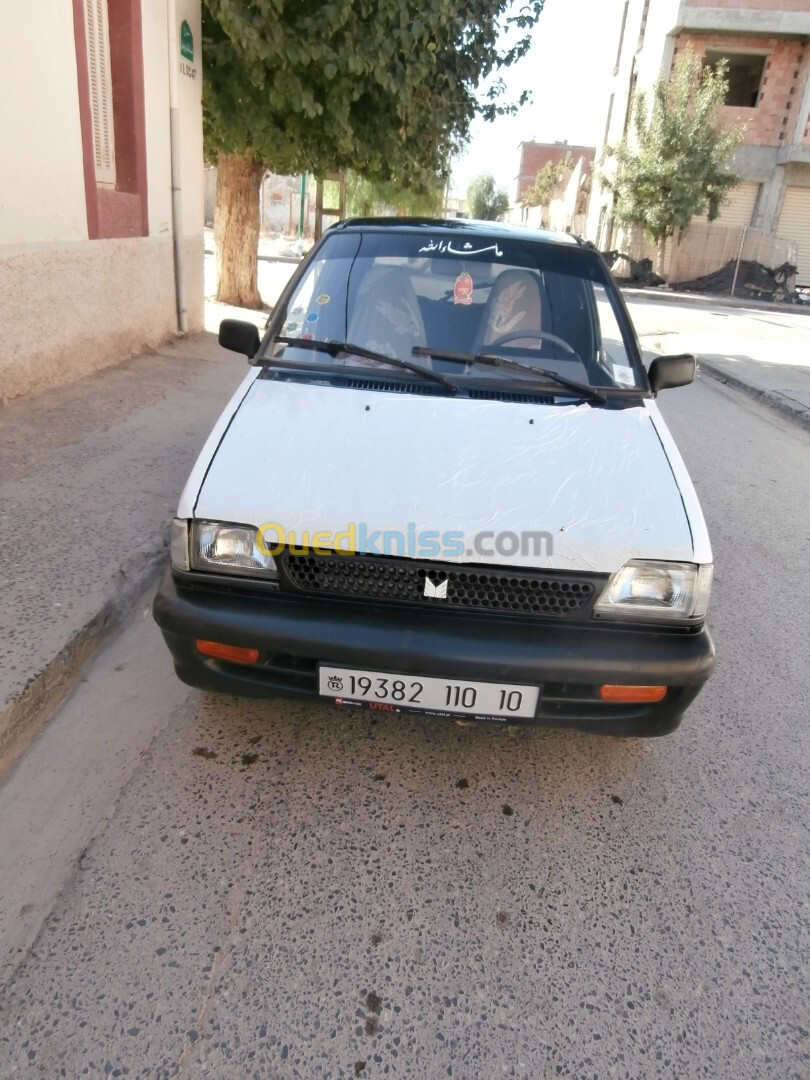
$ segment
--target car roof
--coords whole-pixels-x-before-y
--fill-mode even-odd
[[[349,231],[356,230],[380,232],[405,233],[418,231],[460,236],[484,236],[496,239],[560,244],[592,248],[591,244],[579,237],[571,234],[534,229],[518,225],[471,219],[436,219],[416,217],[361,217],[345,219],[333,225],[330,230]]]

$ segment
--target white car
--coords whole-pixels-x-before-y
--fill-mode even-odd
[[[220,344],[247,354],[252,368],[211,432],[182,494],[172,532],[171,560],[153,607],[181,679],[194,686],[251,696],[297,695],[340,705],[501,722],[522,722],[624,735],[660,735],[672,731],[712,671],[715,651],[705,621],[713,571],[709,537],[692,483],[654,400],[658,390],[691,382],[696,364],[692,356],[658,357],[646,372],[626,308],[599,253],[576,238],[480,223],[394,219],[345,221],[327,231],[290,281],[261,340],[254,325],[226,319],[220,330]]]

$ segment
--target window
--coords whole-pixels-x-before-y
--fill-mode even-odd
[[[643,46],[645,35],[650,3],[650,0],[645,0],[641,20],[638,40],[636,48],[638,52]]]
[[[714,68],[724,59],[728,66],[727,74],[728,86],[725,102],[728,106],[756,107],[765,67],[767,55],[707,50],[704,66]]]
[[[97,182],[114,186],[116,182],[113,119],[112,85],[110,59],[110,42],[107,0],[85,0],[85,18],[94,158]]]
[[[615,64],[613,74],[617,74],[619,70],[625,31],[629,4],[629,0],[625,0],[624,8],[623,12],[619,39],[616,56]]]
[[[89,239],[149,236],[146,156],[144,72],[141,0],[72,0],[87,223]]]

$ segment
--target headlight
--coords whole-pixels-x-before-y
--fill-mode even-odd
[[[189,544],[189,560],[191,569],[211,571],[242,576],[272,578],[277,576],[276,564],[272,556],[263,552],[257,545],[258,533],[255,526],[202,521],[192,521],[190,525]]]
[[[594,614],[620,618],[637,618],[673,620],[696,619],[705,616],[708,605],[712,578],[712,565],[699,565],[688,563],[632,560],[613,575],[594,608]]]

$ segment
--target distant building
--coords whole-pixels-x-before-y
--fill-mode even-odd
[[[203,216],[201,0],[31,0],[4,5],[0,71],[0,138],[3,148],[0,169],[0,298],[3,342],[0,351],[0,400],[74,379],[174,335],[178,328],[178,295],[175,285],[174,233],[179,235],[182,305],[189,330],[201,327],[203,318]],[[182,188],[177,202],[173,210],[173,186]]]
[[[603,137],[596,156],[601,159],[605,146],[618,144],[630,128],[634,99],[639,90],[650,91],[658,77],[669,76],[676,58],[688,45],[708,64],[725,58],[729,66],[729,86],[724,113],[730,121],[748,121],[744,144],[737,150],[731,166],[742,179],[717,219],[718,224],[734,226],[748,225],[798,242],[799,284],[810,284],[810,34],[810,0],[713,0],[712,4],[693,0],[625,0],[618,39],[614,76],[606,109]],[[596,176],[593,183],[586,234],[603,250],[615,246],[616,238],[612,217],[613,197]]]
[[[452,197],[448,195],[445,199],[443,211],[443,216],[448,219],[459,218],[467,218],[467,207],[466,198],[462,197]]]
[[[587,178],[593,170],[595,148],[569,144],[565,142],[543,143],[532,141],[524,141],[519,144],[520,154],[520,163],[516,186],[515,202],[520,203],[526,190],[532,186],[538,173],[549,163],[556,165],[562,162],[570,153],[573,166],[582,158],[582,177]]]

